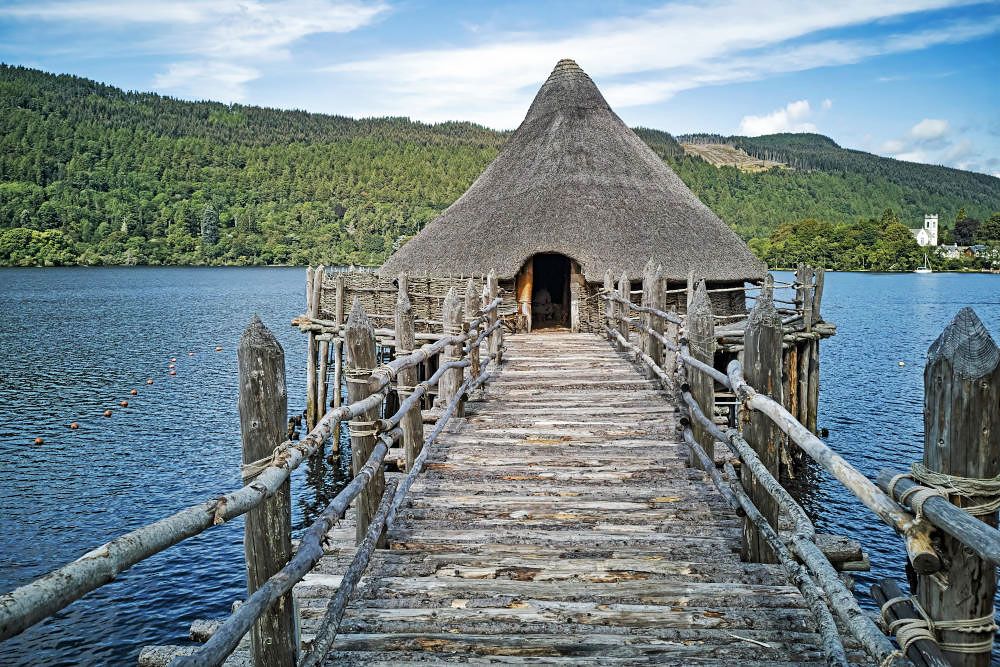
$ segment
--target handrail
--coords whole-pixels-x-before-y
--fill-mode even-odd
[[[626,299],[615,292],[609,293],[602,293],[601,298],[623,304],[631,310],[644,313],[649,313],[664,320],[675,324],[682,325],[683,321],[677,314],[664,311],[656,308],[637,305]]]

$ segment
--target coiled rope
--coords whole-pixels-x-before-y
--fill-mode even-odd
[[[887,600],[881,607],[881,614],[886,623],[889,633],[895,635],[903,654],[915,641],[926,640],[934,642],[944,651],[967,654],[972,654],[990,651],[993,647],[994,634],[1000,627],[996,624],[993,612],[981,618],[933,621],[914,596],[899,596]],[[988,637],[974,642],[941,642],[936,635],[942,631],[974,634],[989,633]],[[910,602],[920,618],[902,618],[889,621],[889,611],[892,606],[904,602]]]

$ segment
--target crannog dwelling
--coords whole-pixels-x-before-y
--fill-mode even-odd
[[[624,272],[637,285],[650,258],[662,265],[668,288],[685,286],[690,271],[716,288],[763,280],[767,268],[749,249],[613,111],[589,76],[573,60],[561,60],[539,91],[520,125],[494,160],[462,197],[392,255],[377,273],[386,281],[405,271],[411,275],[445,278],[480,275],[485,268],[496,270],[500,284],[530,327],[560,326],[582,331],[602,331],[603,303],[597,298],[607,269],[617,278]],[[716,314],[745,312],[742,291],[713,293]],[[687,301],[678,293],[676,306],[682,311]]]

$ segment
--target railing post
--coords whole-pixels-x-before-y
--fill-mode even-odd
[[[342,402],[343,354],[343,339],[342,334],[338,332],[334,341],[333,349],[334,361],[334,377],[333,381],[334,393],[331,407],[340,407]],[[343,324],[345,319],[346,295],[346,281],[343,273],[338,273],[335,278],[335,322],[338,326]],[[340,443],[341,425],[339,421],[334,424],[331,438],[332,442],[331,449],[333,453],[340,453]]]
[[[691,355],[696,359],[714,367],[714,356],[716,345],[714,330],[714,319],[709,296],[703,279],[695,290],[687,313],[685,334]],[[711,418],[714,414],[714,380],[703,372],[695,370],[686,373],[691,393],[707,417]],[[691,431],[710,459],[714,460],[714,445],[715,439],[700,423],[694,422]],[[688,465],[692,467],[700,467],[699,460],[692,450],[689,454]]]
[[[627,305],[630,301],[630,282],[624,271],[618,281],[618,296],[624,301],[619,303],[617,309],[619,330],[626,342],[630,340],[630,332],[628,320],[630,314],[630,310]],[[624,344],[619,343],[619,350],[623,353],[628,351]]]
[[[415,323],[412,307],[408,293],[408,276],[404,273],[398,277],[398,293],[395,311],[396,358],[412,353],[415,348]],[[420,402],[404,415],[400,423],[403,433],[403,440],[407,471],[412,470],[414,461],[421,451],[423,443],[423,426]],[[401,402],[411,395],[418,380],[418,370],[414,365],[400,370],[397,376],[397,392]]]
[[[482,306],[480,292],[476,289],[474,280],[469,278],[466,285],[464,310],[464,314],[466,321],[470,321],[475,318],[477,312]],[[475,378],[479,376],[481,363],[480,358],[480,346],[474,342],[479,333],[485,329],[485,325],[480,324],[474,335],[470,337],[469,343],[470,373],[470,378]]]
[[[315,426],[317,409],[316,402],[318,395],[316,386],[317,374],[317,359],[318,349],[315,332],[309,331],[307,338],[306,400],[306,431],[310,431]],[[306,275],[306,301],[308,317],[315,318],[316,308],[314,301],[315,292],[314,284],[319,274],[309,265]]]
[[[501,326],[496,329],[489,337],[489,352],[494,364],[493,368],[499,368],[502,359],[503,347],[503,332]],[[499,296],[499,289],[497,277],[495,270],[491,270],[487,276],[486,286],[486,290],[490,303]],[[497,322],[499,318],[499,308],[495,308],[489,315],[489,325],[491,326]]]
[[[924,444],[923,467],[938,480],[924,480],[920,474],[913,475],[919,481],[951,482],[962,487],[962,478],[993,479],[1000,471],[1000,351],[973,310],[964,307],[930,347],[924,375]],[[938,639],[949,663],[957,667],[985,667],[991,664],[996,571],[992,564],[981,559],[957,540],[941,532],[939,551],[945,564],[944,581],[938,576],[918,576],[917,593],[920,604],[935,622],[980,619],[982,631],[965,632],[938,628]],[[995,496],[964,496],[953,494],[948,498],[958,507],[971,507],[995,500]],[[997,527],[997,511],[978,513],[978,518],[990,526]],[[968,653],[947,650],[949,645],[981,645],[981,650]]]
[[[269,460],[286,435],[287,401],[283,347],[255,315],[242,335],[238,348],[239,406],[243,465],[256,467]],[[273,575],[284,567],[292,556],[290,483],[286,480],[274,495],[246,514],[244,543],[249,594],[253,593]],[[298,651],[293,599],[291,593],[282,597],[255,622],[251,635],[252,663],[257,667],[281,667],[295,663]]]
[[[664,347],[664,363],[663,368],[672,377],[676,377],[676,373],[678,368],[678,356],[676,351]],[[678,325],[674,322],[668,320],[665,325],[665,337],[679,348],[679,340],[680,334]],[[675,315],[677,314],[677,310],[676,306],[671,306],[669,312]],[[676,384],[674,388],[676,390]]]
[[[455,288],[451,286],[444,300],[442,310],[443,332],[445,336],[454,336],[462,334],[462,303]],[[438,405],[443,411],[462,384],[462,369],[451,369],[443,374],[438,384],[438,393],[437,397]],[[442,364],[461,358],[462,344],[452,344],[445,347],[441,357]]]
[[[645,268],[643,279],[643,299],[648,307],[664,310],[663,282],[659,265],[654,265],[652,258]],[[655,364],[663,368],[662,343],[654,336],[644,332],[643,347],[644,352],[653,360]],[[663,319],[650,313],[643,314],[645,324],[648,329],[662,334],[664,327]],[[649,367],[646,372],[648,378],[655,379],[658,375]],[[673,373],[671,368],[667,373]]]
[[[820,366],[819,337],[810,341],[811,352],[810,357],[808,394],[805,399],[807,403],[807,421],[805,425],[811,432],[815,433],[817,429],[819,390],[820,378]],[[815,281],[812,296],[812,320],[814,324],[822,319],[820,310],[825,279],[825,269],[821,267],[815,270]]]
[[[615,287],[614,282],[614,278],[610,268],[605,272],[603,289],[608,298],[605,304],[605,322],[607,327],[611,328],[615,326],[615,313],[617,312],[616,305],[613,299]],[[614,340],[613,336],[609,330],[606,336],[609,342]]]
[[[376,362],[376,341],[373,328],[359,300],[355,297],[345,333],[345,344],[347,355],[347,401],[353,403],[371,396],[370,381]],[[375,423],[380,411],[375,407],[363,413],[348,424],[351,435],[352,474],[357,476],[375,447]],[[372,518],[377,510],[384,488],[384,466],[379,465],[379,470],[356,499],[356,543],[360,544],[364,538]],[[384,534],[378,546],[384,546]]]
[[[745,380],[759,392],[768,396],[780,404],[782,400],[782,320],[773,303],[773,279],[768,275],[755,305],[749,314],[746,330],[743,367]],[[782,432],[765,414],[744,407],[742,417],[744,438],[753,448],[762,462],[775,478],[779,479],[780,449],[783,445]],[[771,526],[777,530],[779,507],[769,493],[757,483],[748,467],[742,466],[740,479],[752,501]],[[744,521],[743,558],[752,562],[778,563],[775,554],[750,521]]]

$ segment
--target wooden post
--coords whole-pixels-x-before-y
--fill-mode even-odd
[[[503,347],[503,336],[502,327],[498,327],[490,336],[489,341],[489,351],[490,355],[494,360],[494,368],[499,368],[502,359]],[[491,269],[487,276],[486,289],[490,303],[499,295],[499,289],[496,271]],[[494,309],[489,316],[489,323],[491,327],[499,318],[498,309]]]
[[[819,338],[810,341],[811,350],[810,355],[809,378],[808,394],[805,398],[807,405],[807,420],[805,424],[813,433],[817,432],[818,406],[820,383],[820,347]],[[821,267],[815,270],[815,281],[813,292],[812,320],[814,324],[822,320],[820,308],[825,280],[825,269]]]
[[[307,338],[306,402],[306,431],[311,431],[315,425],[317,409],[316,402],[318,395],[316,384],[317,376],[317,359],[318,349],[315,332],[309,331]],[[311,266],[307,268],[306,281],[306,296],[307,314],[310,318],[315,317],[315,304],[313,303],[315,295],[314,284],[317,276],[314,270]]]
[[[333,385],[335,389],[331,407],[340,407],[342,403],[343,353],[343,340],[338,333],[338,338],[334,340],[334,380]],[[346,284],[344,275],[340,272],[335,279],[335,322],[338,326],[344,324],[346,291]],[[339,421],[334,424],[333,432],[331,438],[333,442],[332,451],[338,454],[340,450],[340,443],[341,425]]]
[[[618,295],[626,303],[619,303],[617,311],[618,315],[618,327],[620,332],[627,342],[630,338],[630,329],[628,319],[631,314],[630,310],[627,305],[631,298],[630,293],[631,286],[626,274],[623,272],[618,281]],[[620,351],[624,353],[626,350],[625,345],[619,344]]]
[[[649,306],[658,309],[663,310],[665,306],[664,301],[665,296],[663,292],[662,267],[658,266],[651,266],[652,259],[647,266],[643,280],[644,298],[647,298]],[[663,369],[663,347],[659,340],[653,335],[647,335],[644,341],[644,351],[659,366]],[[651,314],[645,314],[645,321],[650,330],[663,334],[664,324],[662,319]],[[647,377],[653,379],[657,377],[655,372],[647,368]],[[673,373],[671,368],[667,373]],[[647,283],[648,285],[648,299],[647,296]]]
[[[664,348],[664,363],[663,368],[671,377],[675,377],[677,369],[677,353],[671,349]],[[665,337],[676,345],[679,345],[679,328],[677,324],[669,320],[666,324]],[[671,306],[669,311],[676,316],[677,310],[676,306]]]
[[[458,335],[462,333],[462,303],[455,288],[451,287],[448,292],[442,306],[443,333],[447,336]],[[437,399],[438,407],[444,410],[462,383],[462,369],[453,369],[445,372],[439,381]],[[443,364],[449,361],[461,359],[462,344],[446,346],[441,356],[441,363]]]
[[[778,403],[782,403],[782,321],[773,304],[773,278],[768,275],[761,293],[749,315],[746,329],[743,367],[746,381],[760,393],[767,395]],[[745,410],[743,416],[743,437],[753,448],[762,462],[777,480],[780,474],[780,450],[783,445],[782,431],[765,415],[754,410]],[[777,531],[779,506],[744,465],[741,470],[741,481],[754,504],[772,527]],[[753,562],[777,563],[777,558],[773,551],[750,522],[744,521],[744,559]]]
[[[972,308],[963,308],[929,349],[924,376],[924,449],[923,464],[929,471],[960,478],[992,479],[1000,473],[1000,351]],[[962,632],[938,628],[938,639],[948,661],[956,667],[985,667],[990,664],[993,634],[994,598],[996,591],[996,571],[993,565],[981,559],[958,541],[941,532],[939,550],[947,567],[943,573],[946,586],[936,576],[919,576],[917,586],[919,602],[934,621],[982,619],[983,632]],[[996,499],[992,497],[971,497],[952,494],[949,499],[958,507],[971,507]],[[949,645],[967,645],[981,643],[982,651],[966,653],[948,650]],[[995,510],[977,517],[990,526],[997,527],[997,514]]]
[[[466,285],[464,308],[464,316],[466,321],[470,321],[476,317],[476,313],[482,306],[480,294],[476,287],[473,279],[469,278]],[[470,346],[469,353],[471,365],[469,368],[470,372],[470,377],[475,378],[479,375],[481,370],[480,353],[480,348],[479,344],[474,344],[475,337],[486,328],[486,324],[481,324],[474,335],[470,337],[469,344]]]
[[[615,314],[617,311],[615,302],[609,298],[605,303],[605,321],[607,327],[615,327]],[[614,278],[610,268],[605,272],[603,289],[609,297],[613,297],[615,289]],[[608,331],[607,336],[608,342],[614,339],[611,333]]]
[[[686,308],[685,312],[687,313],[694,295],[695,285],[695,273],[694,269],[690,269],[687,278]]]
[[[355,297],[345,334],[345,343],[347,355],[347,398],[350,404],[370,396],[369,382],[376,363],[376,342],[373,328],[359,300]],[[380,416],[376,407],[360,415],[348,425],[351,433],[352,475],[358,475],[375,446],[375,421]],[[356,533],[356,544],[362,543],[371,520],[377,510],[384,488],[384,466],[380,466],[378,471],[355,501],[357,526]],[[384,545],[384,535],[380,540],[380,547]]]
[[[396,357],[409,355],[415,348],[415,325],[412,307],[408,294],[408,276],[404,273],[399,276],[398,283],[399,288],[395,311]],[[403,431],[403,439],[407,471],[412,470],[414,461],[422,449],[423,441],[423,423],[419,403],[402,418],[400,425]],[[412,392],[418,381],[418,369],[414,366],[399,370],[397,377],[397,392],[402,403]]]
[[[245,466],[271,459],[276,447],[286,440],[287,401],[284,352],[277,340],[255,315],[241,338],[238,348],[239,395],[238,399],[242,444],[242,459]],[[248,585],[248,593],[252,594],[286,565],[292,555],[290,483],[286,480],[274,495],[246,514],[244,542]],[[254,666],[276,667],[295,664],[298,650],[293,596],[289,593],[283,596],[256,621],[251,632],[251,649]]]
[[[714,332],[714,318],[704,279],[698,285],[688,309],[685,334],[690,352],[694,358],[713,367],[716,344]],[[698,369],[689,369],[687,376],[692,396],[696,399],[704,414],[711,419],[714,414],[714,380]],[[700,423],[694,422],[691,431],[710,459],[714,459],[714,445],[715,439]],[[701,468],[699,459],[693,452],[689,452],[688,466]]]

